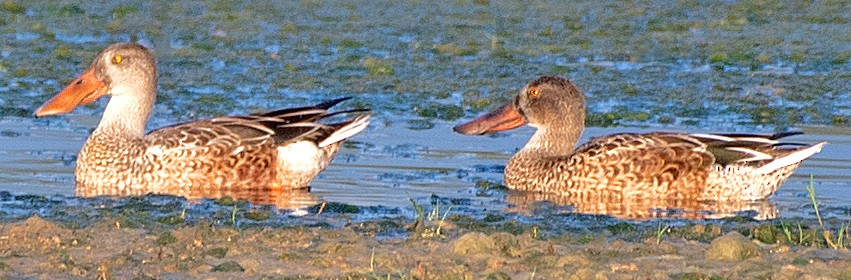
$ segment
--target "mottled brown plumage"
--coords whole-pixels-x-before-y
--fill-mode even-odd
[[[144,129],[156,97],[156,64],[152,54],[141,45],[123,43],[109,46],[97,56],[89,69],[56,96],[36,111],[37,116],[67,113],[78,105],[93,101],[104,94],[111,97],[100,123],[86,142],[78,156],[76,170],[77,194],[83,196],[108,195],[137,195],[149,193],[163,193],[195,197],[200,193],[227,193],[233,190],[273,190],[305,188],[319,172],[326,167],[345,139],[363,130],[369,124],[369,117],[362,109],[330,113],[329,108],[349,98],[337,99],[313,106],[287,109],[261,114],[222,117],[190,122],[161,128],[145,134]],[[342,113],[354,113],[356,117],[339,123],[323,124],[323,119]]]
[[[570,81],[556,77],[543,77],[529,83],[520,93],[513,102],[477,119],[455,127],[455,131],[466,134],[482,134],[514,128],[526,123],[538,129],[527,144],[510,159],[505,170],[505,183],[509,188],[521,190],[556,194],[588,201],[617,201],[651,199],[694,200],[759,200],[771,196],[785,179],[795,170],[802,160],[818,152],[825,143],[821,143],[811,146],[782,143],[777,140],[794,133],[769,135],[723,134],[691,134],[658,132],[642,134],[623,133],[595,138],[574,149],[585,124],[585,107],[583,94]]]

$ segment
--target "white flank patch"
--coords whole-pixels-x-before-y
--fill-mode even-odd
[[[360,132],[366,128],[369,123],[370,115],[361,115],[351,123],[341,128],[332,134],[327,138],[318,144],[319,147],[324,147],[344,140]]]
[[[245,147],[243,146],[237,146],[231,153],[232,156],[237,155],[244,150]]]
[[[786,166],[797,163],[821,151],[822,147],[828,142],[822,142],[807,148],[790,154],[784,157],[775,160],[767,164],[756,169],[756,173],[761,174],[766,174]]]
[[[164,150],[158,145],[154,146],[150,146],[146,149],[146,153],[152,155],[157,156],[161,156],[164,154]]]
[[[308,170],[316,167],[320,153],[319,147],[310,141],[300,141],[276,148],[278,155],[278,162],[282,162],[292,169],[306,169]]]

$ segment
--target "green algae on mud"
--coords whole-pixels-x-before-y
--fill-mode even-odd
[[[155,48],[161,68],[162,96],[180,96],[187,85],[203,85],[229,93],[227,100],[245,100],[260,108],[255,92],[273,92],[280,88],[320,95],[362,94],[381,106],[383,114],[403,115],[412,109],[432,104],[459,106],[464,112],[444,115],[428,114],[422,118],[454,120],[503,102],[526,81],[541,74],[561,74],[576,81],[589,94],[590,115],[605,116],[629,107],[628,113],[591,124],[624,125],[668,123],[728,129],[729,122],[712,120],[720,116],[736,116],[736,126],[767,125],[782,128],[799,124],[847,126],[847,102],[842,101],[850,89],[844,81],[851,67],[848,35],[849,29],[841,1],[771,4],[754,1],[702,4],[686,1],[674,4],[650,3],[629,6],[606,1],[542,2],[531,5],[492,1],[477,3],[453,1],[375,3],[369,2],[326,1],[321,4],[266,1],[228,5],[190,1],[130,4],[112,3],[63,4],[46,1],[2,1],[4,47],[13,59],[3,62],[14,76],[51,81],[82,67],[104,44],[136,38]],[[179,120],[190,107],[188,116],[227,114],[239,109],[225,103],[204,111],[203,100],[162,104]],[[749,104],[748,94],[766,84],[783,91],[767,95],[768,104]],[[54,92],[15,83],[9,90],[36,90],[41,97]],[[453,100],[456,95],[436,96],[445,92],[466,95],[470,90],[477,92],[475,100]],[[294,100],[272,95],[265,102],[305,101],[309,96],[297,96]],[[29,108],[33,100],[14,101],[16,108]],[[258,85],[244,92],[231,92],[234,86]],[[593,105],[620,99],[622,106]]]

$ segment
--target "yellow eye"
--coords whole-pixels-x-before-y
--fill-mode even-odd
[[[123,62],[123,58],[122,56],[117,54],[113,57],[112,62],[114,64],[119,64]]]
[[[533,97],[536,97],[540,95],[540,91],[536,88],[533,88],[529,90],[529,95]]]

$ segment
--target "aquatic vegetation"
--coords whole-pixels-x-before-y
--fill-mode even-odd
[[[670,227],[667,225],[663,225],[661,221],[659,221],[658,224],[655,238],[657,246],[661,241],[664,234],[670,232]]]
[[[345,38],[341,40],[339,44],[341,47],[348,48],[359,48],[364,46],[364,44],[358,41],[352,39],[346,38]]]
[[[440,199],[433,199],[432,210],[427,213],[423,207],[417,203],[415,199],[410,198],[410,201],[415,213],[415,218],[413,223],[407,227],[409,231],[413,232],[416,237],[428,238],[437,237],[441,238],[445,237],[443,232],[443,228],[447,222],[446,220],[453,206],[448,206],[447,208],[442,210],[441,206]],[[444,213],[441,215],[441,210]]]
[[[459,56],[474,55],[477,53],[477,50],[473,48],[464,48],[464,47],[452,44],[438,44],[434,46],[434,51],[438,53],[453,55]]]
[[[457,120],[464,116],[462,107],[451,105],[446,105],[435,103],[428,103],[421,107],[414,108],[419,116],[429,118],[435,118],[443,120],[452,121]]]
[[[170,216],[161,217],[157,219],[158,222],[171,225],[176,225],[185,223],[185,218],[177,215],[168,215]]]
[[[172,231],[166,231],[159,235],[159,237],[154,241],[158,245],[168,245],[177,242],[177,238],[170,232]]]
[[[388,61],[376,58],[366,58],[362,63],[362,66],[365,67],[369,75],[376,76],[389,75],[393,75],[394,71],[392,65]]]
[[[815,189],[815,185],[814,180],[812,174],[810,177],[810,182],[807,188],[808,194],[811,200],[812,206],[814,210],[818,223],[822,230],[823,237],[824,237],[823,241],[830,247],[834,249],[845,249],[846,245],[843,242],[847,227],[848,223],[843,223],[837,233],[836,241],[831,235],[831,232],[826,228],[819,210],[819,206],[818,201],[816,198]]]
[[[233,261],[228,261],[223,263],[222,263],[213,267],[211,271],[214,272],[242,272],[246,270],[237,262]]]
[[[26,8],[22,5],[18,3],[15,1],[7,0],[3,0],[5,1],[0,2],[0,10],[11,13],[17,14],[21,14],[25,12]]]
[[[274,214],[269,211],[257,210],[252,210],[254,211],[249,211],[243,214],[244,217],[251,220],[256,221],[261,221],[269,219],[269,218]]]
[[[115,7],[110,11],[110,15],[115,19],[121,19],[128,15],[129,14],[137,12],[139,8],[135,6],[125,5],[119,5]]]

